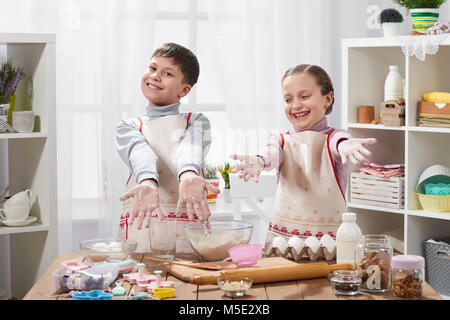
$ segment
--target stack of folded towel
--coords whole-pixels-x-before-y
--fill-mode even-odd
[[[385,178],[396,177],[404,177],[405,173],[405,169],[404,164],[397,164],[381,165],[365,160],[363,165],[359,170],[364,173],[381,177]]]
[[[418,101],[417,118],[417,126],[434,127],[450,127],[450,93],[444,92],[429,92],[422,95],[423,101]]]

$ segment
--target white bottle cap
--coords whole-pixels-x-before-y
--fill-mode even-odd
[[[389,68],[390,71],[398,71],[399,69],[400,68],[396,65],[390,65]]]
[[[356,220],[356,215],[355,213],[347,212],[342,214],[342,220],[345,222],[355,222]]]

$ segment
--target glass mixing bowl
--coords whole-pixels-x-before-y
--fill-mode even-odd
[[[205,225],[199,222],[189,222],[185,224],[184,228],[188,239],[193,250],[199,255],[202,260],[211,261],[218,261],[226,259],[229,256],[228,249],[240,245],[249,243],[252,236],[254,226],[250,223],[242,221],[232,220],[228,220],[210,219],[211,233],[208,235],[205,231]]]
[[[137,242],[133,240],[125,240],[121,241],[110,238],[106,239],[94,239],[82,241],[80,243],[80,248],[85,255],[90,261],[94,262],[98,262],[118,260],[124,260],[128,259],[129,255],[135,252],[137,247]]]

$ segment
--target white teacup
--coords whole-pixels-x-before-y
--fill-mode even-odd
[[[29,215],[30,208],[27,206],[23,206],[19,207],[9,207],[2,209],[0,209],[0,217],[6,220],[11,221],[22,221],[26,219]]]

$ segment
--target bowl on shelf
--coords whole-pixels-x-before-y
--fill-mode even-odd
[[[189,222],[185,224],[184,229],[191,246],[195,252],[199,255],[202,260],[211,261],[220,261],[225,259],[229,256],[228,249],[240,245],[247,244],[250,240],[253,233],[253,225],[247,222],[234,220],[222,220],[210,219],[211,234],[206,234],[204,224],[198,222]]]
[[[89,260],[93,262],[98,262],[120,260],[124,260],[128,259],[129,255],[135,252],[137,247],[137,242],[133,240],[118,240],[109,238],[107,239],[94,239],[82,241],[80,243],[80,248]]]

